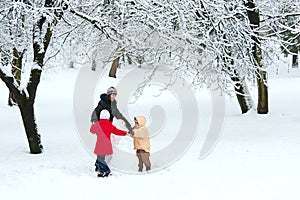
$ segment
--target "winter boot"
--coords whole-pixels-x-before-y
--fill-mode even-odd
[[[105,173],[101,171],[99,173],[98,171],[97,177],[101,177],[101,178],[105,177]]]
[[[111,171],[106,171],[108,172],[104,172],[103,177],[107,177],[111,175]]]

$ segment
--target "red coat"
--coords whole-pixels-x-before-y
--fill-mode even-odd
[[[94,134],[97,134],[97,140],[94,152],[97,155],[110,155],[113,153],[111,139],[111,134],[119,135],[121,136],[125,136],[127,133],[124,131],[118,129],[113,125],[111,121],[107,120],[101,120],[96,123],[91,125],[90,132]]]

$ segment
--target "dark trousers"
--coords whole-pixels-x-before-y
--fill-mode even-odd
[[[138,164],[138,171],[141,172],[143,171],[143,165],[147,166],[146,167],[146,171],[152,170],[151,169],[150,154],[151,153],[144,151],[146,150],[137,150],[136,155],[138,158],[139,163]]]
[[[97,163],[99,167],[98,172],[105,173],[106,173],[110,172],[110,167],[109,169],[107,162],[106,164],[105,157],[107,155],[97,155],[97,158],[96,163]]]

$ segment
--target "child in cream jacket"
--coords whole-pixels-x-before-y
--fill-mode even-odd
[[[143,167],[145,164],[146,168],[146,172],[147,171],[151,170],[150,153],[150,143],[149,134],[148,130],[146,126],[146,118],[143,116],[138,116],[134,117],[135,122],[135,126],[133,128],[132,132],[132,136],[134,140],[134,148],[136,151],[136,155],[138,158],[138,172],[142,172],[143,171]]]

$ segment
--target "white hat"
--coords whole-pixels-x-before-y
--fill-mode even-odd
[[[100,114],[100,119],[109,119],[110,118],[110,114],[108,110],[105,109],[101,111]]]

